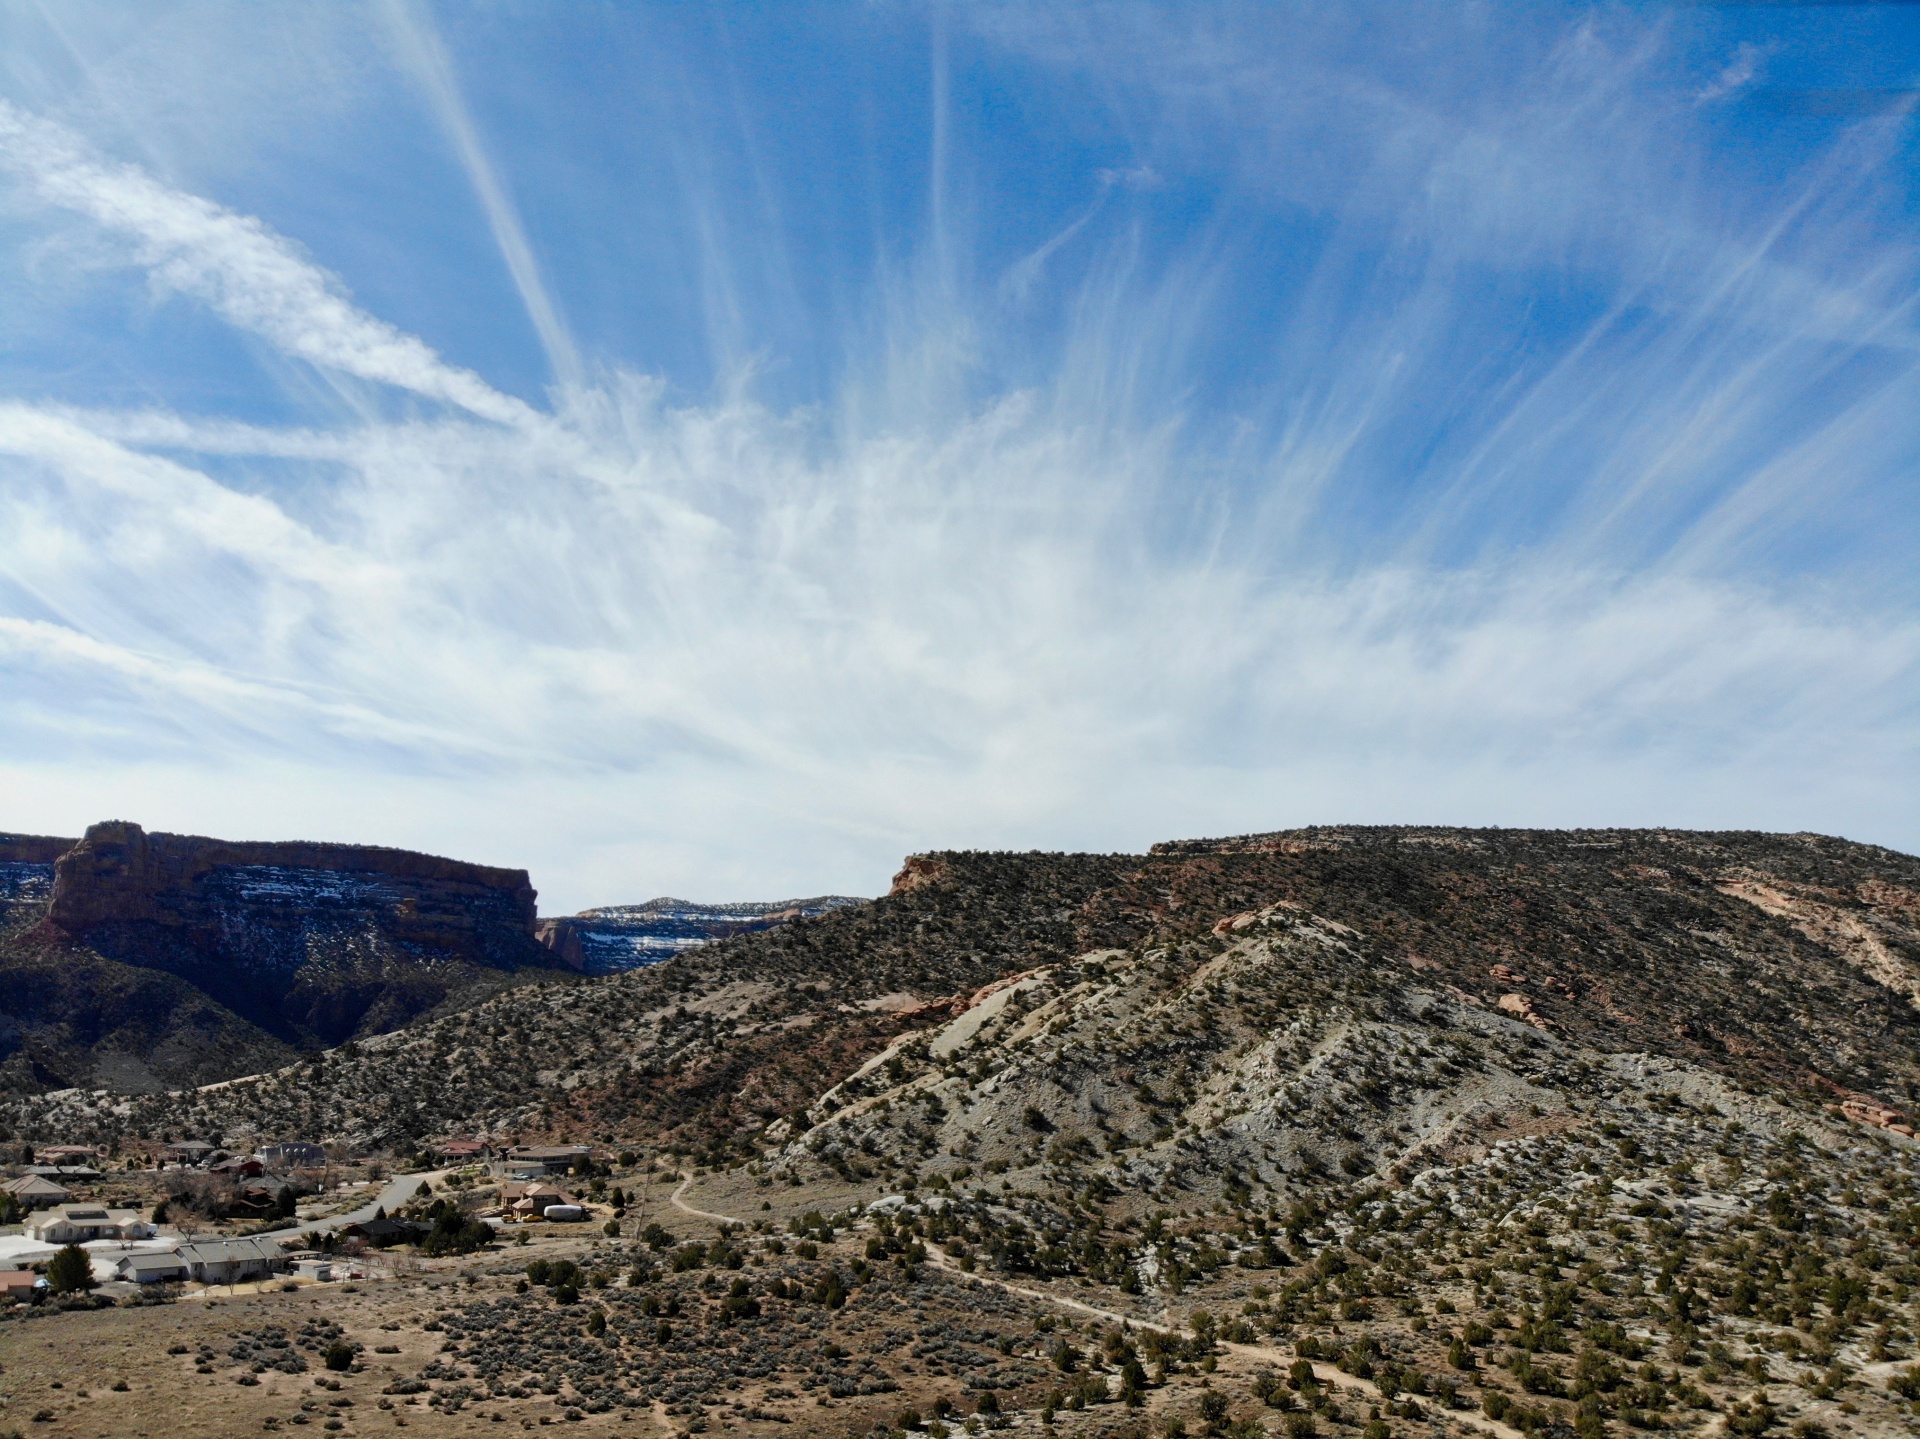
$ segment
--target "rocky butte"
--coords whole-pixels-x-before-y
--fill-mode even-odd
[[[284,1043],[334,1045],[358,1035],[392,1029],[464,992],[485,991],[521,970],[554,970],[556,959],[535,937],[535,893],[524,870],[494,868],[396,849],[298,842],[248,843],[146,831],[138,824],[116,821],[91,826],[80,841],[14,836],[0,842],[0,902],[15,923],[43,911],[21,938],[42,948],[175,975],[240,1018]]]

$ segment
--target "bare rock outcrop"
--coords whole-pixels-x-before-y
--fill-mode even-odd
[[[464,994],[491,992],[518,970],[555,968],[554,957],[535,937],[535,892],[526,873],[393,849],[298,842],[250,843],[146,831],[137,824],[117,820],[93,826],[53,858],[50,894],[34,936],[42,945],[180,977],[233,1013],[287,1044],[336,1044],[356,1036],[389,1030]],[[45,861],[49,842],[15,845],[29,861]]]

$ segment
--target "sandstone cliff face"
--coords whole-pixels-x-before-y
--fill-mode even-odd
[[[456,944],[496,924],[532,936],[536,895],[526,871],[490,868],[401,850],[305,843],[237,843],[195,836],[147,833],[137,824],[115,821],[90,826],[84,838],[57,856],[49,922],[72,935],[85,933],[101,924],[144,921],[175,928],[218,928],[220,908],[234,899],[273,909],[308,911],[356,904],[385,908],[394,936],[440,945]]]
[[[552,956],[534,937],[535,894],[525,871],[498,869],[398,850],[299,843],[244,843],[144,831],[138,824],[111,822],[94,826],[52,860],[52,880],[38,937],[46,943],[78,947],[121,964],[173,973],[282,1043],[327,1044],[395,1028],[465,992],[489,992],[517,970],[551,968]],[[21,845],[21,865],[45,859],[45,849]]]

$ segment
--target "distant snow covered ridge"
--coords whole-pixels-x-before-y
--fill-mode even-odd
[[[54,873],[53,865],[46,864],[0,862],[0,902],[15,901],[43,901],[51,898]]]
[[[569,965],[588,975],[603,975],[651,965],[706,943],[869,902],[848,896],[821,896],[783,901],[700,904],[665,896],[635,905],[603,906],[570,917],[539,921],[538,937]]]

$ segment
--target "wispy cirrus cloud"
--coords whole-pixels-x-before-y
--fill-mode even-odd
[[[504,423],[524,423],[532,414],[522,402],[496,391],[473,373],[448,364],[425,343],[356,308],[338,280],[305,257],[297,246],[255,220],[164,185],[136,166],[103,161],[67,128],[0,100],[0,168],[23,181],[40,201],[85,215],[109,233],[132,242],[134,256],[160,285],[208,304],[232,325],[259,335],[292,357],[458,406],[476,415]]]
[[[1035,233],[996,251],[961,102],[941,126],[944,236],[882,266],[822,403],[775,405],[740,375],[701,393],[575,339],[482,133],[438,35],[411,59],[494,242],[562,390],[546,411],[512,398],[349,297],[345,282],[264,221],[102,156],[76,133],[12,105],[0,112],[0,164],[38,208],[83,217],[131,267],[285,358],[410,400],[266,421],[208,405],[0,402],[0,771],[21,809],[0,823],[70,828],[100,807],[201,830],[326,832],[533,864],[554,908],[676,890],[708,895],[874,888],[899,850],[949,843],[1116,845],[1320,819],[1691,823],[1833,828],[1910,845],[1920,681],[1920,621],[1898,584],[1900,532],[1846,516],[1912,517],[1895,483],[1920,451],[1909,248],[1873,226],[1886,139],[1843,135],[1765,197],[1650,183],[1701,85],[1658,87],[1659,36],[1608,37],[1571,20],[1523,57],[1505,110],[1353,56],[1338,22],[1309,20],[1285,47],[1215,20],[1147,10],[1093,42],[1006,11],[974,54],[1098,77],[1135,142],[1097,155]],[[723,276],[738,327],[759,254],[702,220],[693,273]],[[1312,148],[1336,126],[1345,174]]]

